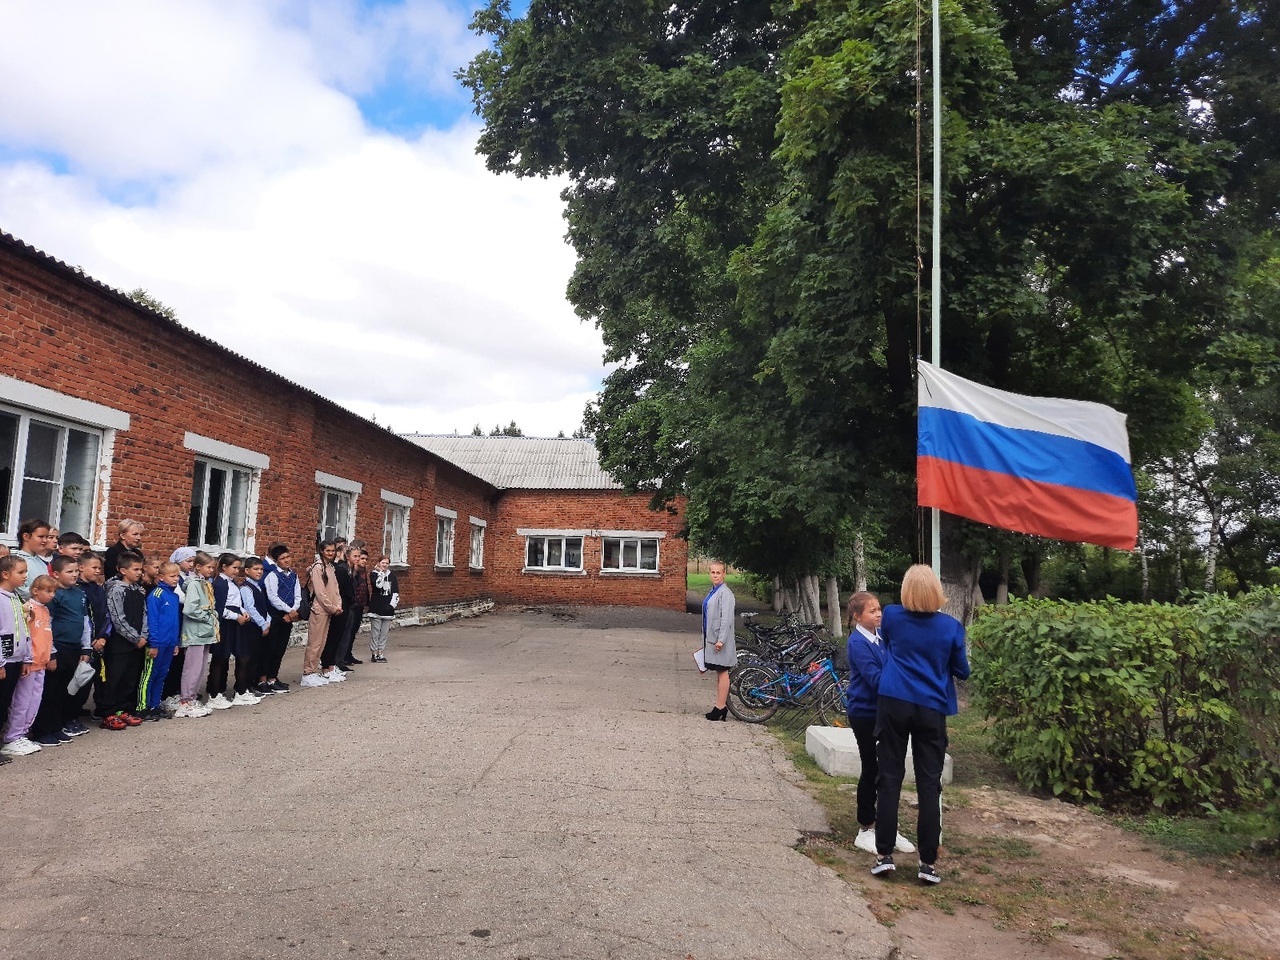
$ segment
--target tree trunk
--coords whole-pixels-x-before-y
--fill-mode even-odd
[[[784,607],[785,593],[781,578],[775,575],[773,579],[772,604],[773,610],[775,614],[781,613]]]
[[[1000,558],[1001,568],[1001,578],[996,592],[995,603],[999,605],[1003,605],[1008,603],[1009,595],[1009,579],[1011,563],[1011,559],[1009,553],[1002,553]]]
[[[956,535],[959,519],[943,512],[942,517],[942,533],[941,582],[948,601],[943,609],[964,624],[970,623],[976,607],[984,601],[977,581],[981,568],[981,558],[969,558],[963,554]]]
[[[819,580],[816,574],[810,574],[800,578],[800,584],[803,619],[809,623],[821,624],[823,620],[820,604]]]
[[[1044,599],[1041,582],[1042,556],[1037,552],[1032,551],[1023,554],[1021,558],[1021,565],[1029,596],[1038,599]]]
[[[1149,559],[1145,546],[1145,539],[1140,535],[1138,543],[1138,549],[1140,560],[1142,593],[1141,594],[1143,603],[1149,603],[1151,598],[1150,585]]]
[[[854,538],[853,553],[855,580],[854,592],[862,592],[867,590],[867,584],[865,553],[865,543],[862,533],[857,533]]]
[[[836,637],[843,637],[843,630],[838,579],[834,576],[827,578],[826,587],[827,615],[831,634]]]
[[[1206,566],[1204,588],[1207,592],[1214,592],[1216,579],[1216,564],[1219,547],[1218,514],[1216,508],[1211,507],[1210,512],[1209,535],[1206,550]]]

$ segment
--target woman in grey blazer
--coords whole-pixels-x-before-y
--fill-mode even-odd
[[[716,707],[705,715],[710,721],[725,721],[727,716],[727,701],[730,684],[730,670],[736,665],[736,648],[734,631],[735,613],[735,598],[728,586],[724,584],[725,563],[713,560],[709,567],[712,588],[703,605],[704,660],[708,669],[716,671],[717,677]]]

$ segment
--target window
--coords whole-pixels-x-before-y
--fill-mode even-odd
[[[602,570],[622,572],[656,572],[658,568],[658,537],[638,537],[604,536],[602,540]]]
[[[321,488],[320,506],[317,533],[319,540],[350,539],[354,533],[356,501],[363,488],[361,483],[316,470],[315,481]]]
[[[102,432],[14,411],[0,409],[0,520],[0,524],[11,536],[23,518],[42,517],[63,531],[75,531],[91,539],[94,534],[93,523],[100,455],[103,439]]]
[[[470,516],[470,545],[469,568],[476,570],[482,570],[484,565],[484,541],[486,525],[486,521]]]
[[[527,536],[526,569],[559,570],[582,570],[583,536]]]
[[[452,567],[454,562],[454,537],[457,512],[446,508],[436,507],[437,522],[436,555],[435,563],[437,567]]]
[[[319,540],[334,540],[340,538],[350,539],[352,530],[353,510],[353,496],[345,491],[322,490],[318,530]]]
[[[396,504],[384,503],[384,521],[383,554],[387,556],[392,564],[402,566],[407,565],[407,548],[408,508]]]
[[[251,470],[209,459],[197,458],[194,463],[190,513],[187,544],[211,552],[245,552],[248,537],[250,493],[253,476]]]

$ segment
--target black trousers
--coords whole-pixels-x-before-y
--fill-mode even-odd
[[[936,861],[941,830],[941,779],[947,744],[946,715],[933,709],[887,696],[879,696],[876,731],[879,769],[877,794],[876,847],[881,855],[892,854],[898,830],[898,811],[901,787],[905,774],[905,758],[909,741],[912,751],[918,799],[917,844],[921,863],[932,864]]]
[[[292,632],[293,624],[284,620],[282,614],[273,610],[271,616],[271,628],[269,634],[263,639],[258,662],[258,676],[264,679],[278,678],[281,664]]]
[[[87,684],[81,691],[74,695],[67,693],[67,686],[73,677],[83,652],[79,646],[54,644],[53,658],[57,665],[55,671],[46,674],[41,703],[32,730],[33,736],[40,736],[60,730],[77,716],[79,708],[87,698],[91,684]]]
[[[861,769],[857,791],[857,820],[860,826],[866,827],[876,821],[878,781],[879,768],[875,733],[876,717],[849,717],[850,726],[854,734],[860,755]]]
[[[102,716],[120,711],[131,712],[136,709],[138,689],[145,651],[126,641],[109,637],[103,653],[105,675],[98,704]]]
[[[321,666],[327,670],[340,662],[338,655],[345,639],[350,616],[345,609],[342,614],[330,618],[326,640],[321,656]]]
[[[210,659],[206,687],[206,692],[209,698],[213,698],[219,695],[225,695],[228,685],[230,657],[226,652],[227,648],[224,644],[220,643],[214,645],[212,654]]]
[[[7,722],[11,704],[17,683],[22,674],[23,666],[21,662],[4,663],[5,675],[0,681],[0,729]]]
[[[180,696],[181,678],[185,653],[185,648],[179,646],[176,650],[162,689],[162,698]]]
[[[339,652],[338,663],[345,664],[351,659],[355,637],[359,630],[365,614],[365,609],[361,607],[353,607],[348,615],[348,623],[345,638]]]

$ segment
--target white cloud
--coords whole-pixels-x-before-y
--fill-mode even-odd
[[[410,140],[369,128],[354,101],[330,83],[358,92],[384,83],[386,70],[416,74],[424,87],[439,84],[470,52],[461,11],[430,2],[362,10],[349,3],[136,2],[103,6],[95,3],[6,3],[0,24],[11,41],[0,65],[0,150],[37,155],[0,164],[0,227],[118,288],[143,287],[176,310],[183,322],[292,379],[405,431],[442,432],[515,419],[530,434],[572,430],[603,373],[599,333],[578,321],[562,294],[572,268],[556,183],[492,176],[473,152],[478,129],[468,119]],[[345,33],[351,36],[349,68],[335,70]],[[416,62],[406,52],[423,36],[434,38]],[[40,157],[65,155],[67,174]],[[38,44],[36,37],[57,34],[65,43]],[[142,192],[145,203],[122,200]]]

